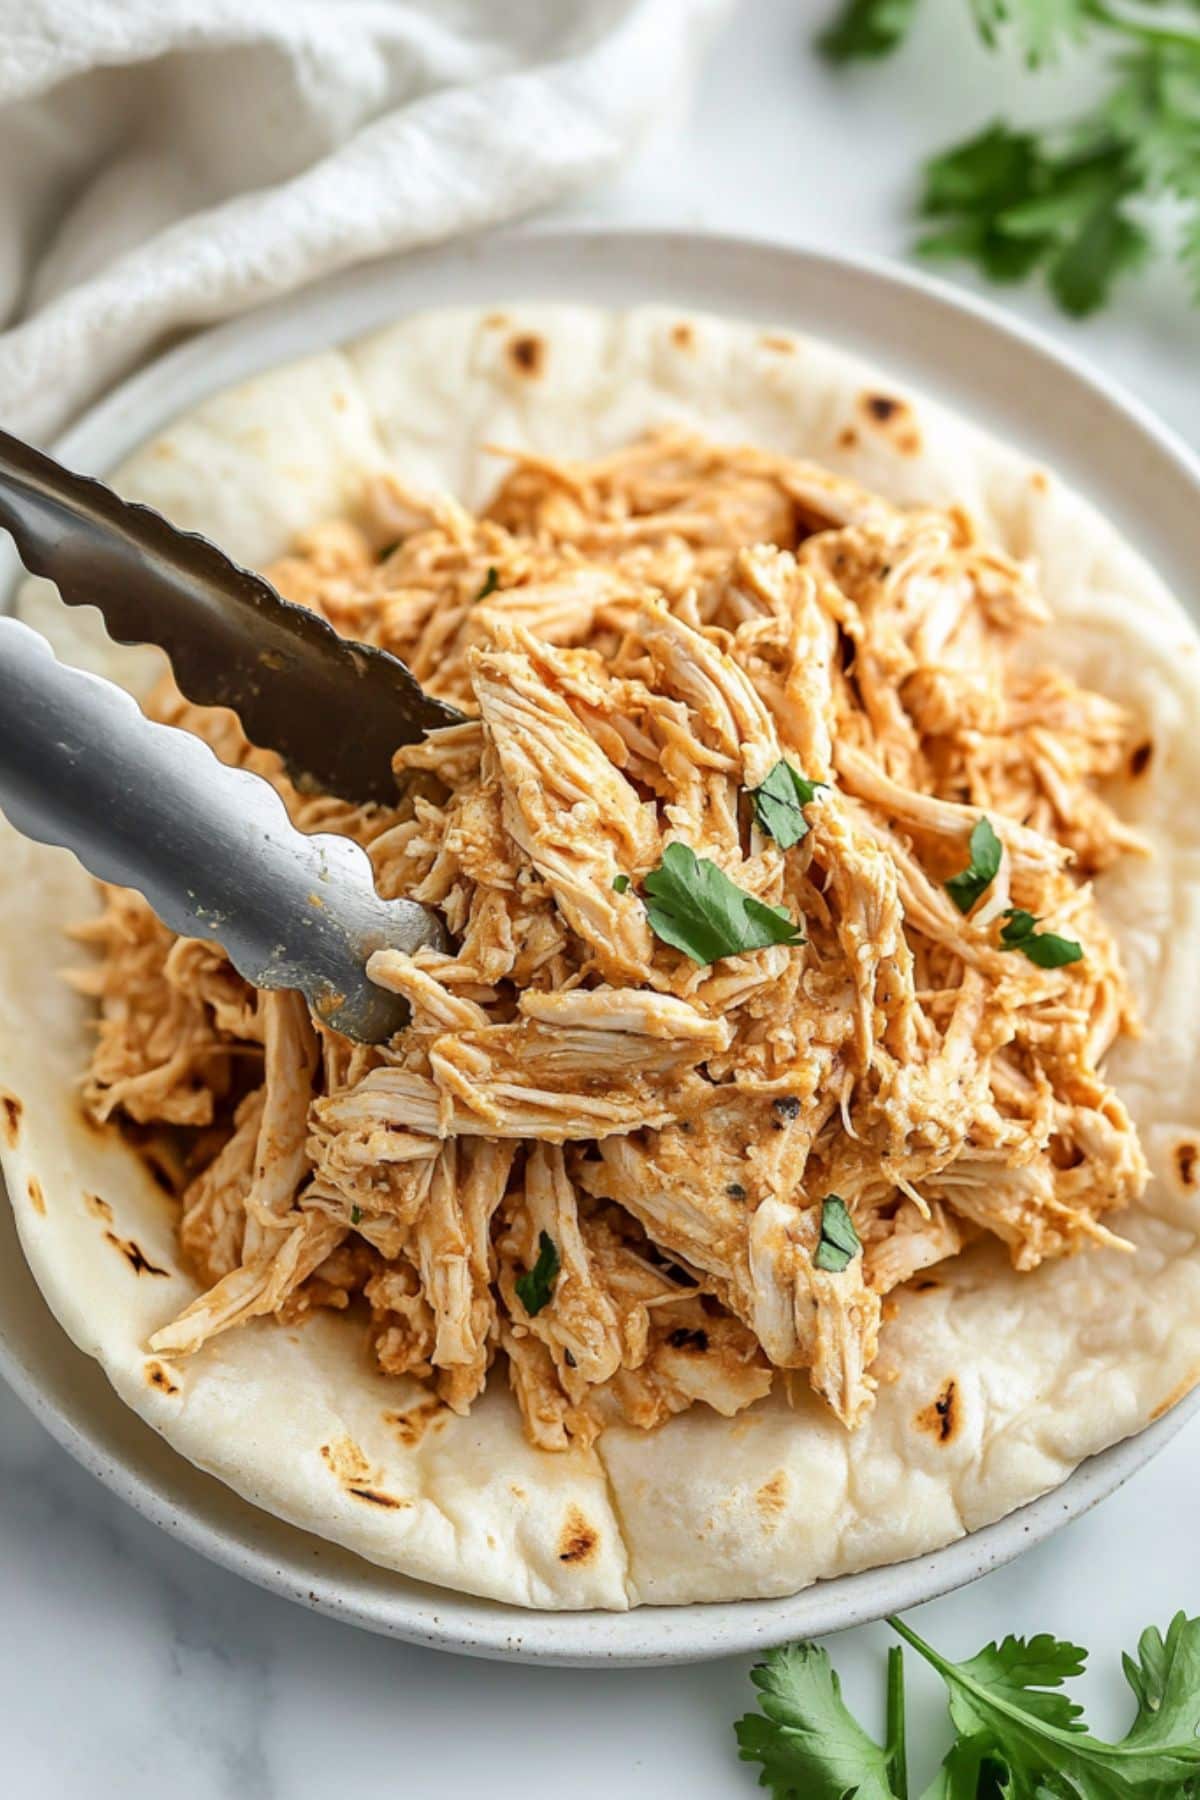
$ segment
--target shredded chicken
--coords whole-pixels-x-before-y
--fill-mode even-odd
[[[1140,846],[1099,791],[1128,755],[1122,711],[1030,655],[1046,613],[1030,569],[987,547],[959,510],[901,510],[828,474],[782,458],[663,433],[586,465],[521,456],[481,517],[381,478],[365,496],[362,517],[312,530],[271,573],[282,589],[352,636],[388,647],[469,718],[397,753],[396,804],[363,808],[293,789],[273,757],[248,746],[233,715],[194,708],[165,686],[153,709],[274,782],[301,827],[353,834],[371,853],[380,890],[439,908],[454,954],[377,952],[370,974],[409,1002],[410,1025],[385,1047],[355,1047],[309,1019],[295,995],[253,993],[212,945],[175,940],[137,896],[108,888],[104,913],[77,933],[98,955],[77,982],[99,1001],[99,1036],[83,1097],[94,1118],[176,1133],[183,1148],[179,1241],[204,1291],[152,1344],[177,1357],[256,1316],[297,1320],[318,1306],[357,1309],[380,1369],[430,1380],[448,1407],[467,1412],[501,1352],[530,1440],[548,1451],[590,1442],[614,1420],[648,1430],[698,1401],[731,1415],[766,1395],[777,1371],[799,1371],[849,1429],[870,1412],[884,1296],[990,1235],[1021,1269],[1098,1244],[1120,1246],[1104,1217],[1137,1201],[1147,1176],[1133,1124],[1100,1069],[1116,1036],[1137,1029],[1119,960],[1085,878]],[[697,961],[656,932],[644,884],[678,843],[799,926],[803,939]],[[799,842],[781,846],[748,799],[782,763],[816,784]],[[986,815],[1002,847],[1001,870],[964,915],[947,890]],[[1045,969],[1000,937],[1014,906],[1081,945],[1081,959]],[[841,1199],[854,1229],[850,1254],[821,1254],[828,1201]]]

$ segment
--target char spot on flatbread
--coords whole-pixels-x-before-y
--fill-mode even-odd
[[[576,1505],[572,1505],[568,1509],[559,1538],[558,1559],[561,1563],[583,1565],[592,1560],[599,1546],[599,1534]]]
[[[878,394],[866,394],[863,398],[863,408],[869,417],[881,424],[887,424],[906,409],[903,402],[887,396]]]
[[[361,1449],[350,1437],[343,1437],[320,1447],[320,1454],[335,1477],[349,1495],[368,1504],[385,1509],[399,1510],[411,1507],[412,1502],[387,1492],[377,1484],[379,1475]]]
[[[919,1293],[929,1291],[940,1287],[941,1283],[936,1277],[928,1276],[914,1283],[914,1291]]]
[[[859,443],[859,435],[857,429],[852,426],[846,426],[840,431],[837,439],[838,447],[847,451],[855,449]]]
[[[27,1192],[30,1203],[34,1211],[45,1217],[46,1205],[44,1193],[40,1183],[37,1178],[31,1176],[27,1183]]]
[[[1186,1188],[1197,1186],[1200,1160],[1200,1146],[1190,1140],[1185,1140],[1175,1147],[1175,1163],[1180,1182]]]
[[[780,1469],[764,1483],[755,1493],[755,1502],[760,1512],[769,1517],[781,1513],[786,1505],[789,1483],[786,1471]]]
[[[106,1231],[105,1238],[124,1255],[136,1274],[147,1274],[166,1278],[170,1271],[151,1263],[133,1238],[124,1239],[112,1231]]]
[[[918,1428],[931,1434],[942,1444],[950,1442],[957,1433],[960,1423],[960,1408],[956,1382],[951,1377],[933,1402],[916,1415],[916,1423]]]
[[[1147,770],[1152,759],[1154,746],[1152,740],[1146,739],[1135,745],[1130,752],[1128,762],[1128,771],[1130,776],[1135,779],[1141,777]]]
[[[684,350],[690,350],[696,347],[696,334],[693,326],[686,322],[678,322],[671,329],[670,338],[677,348]]]
[[[904,455],[915,456],[920,454],[922,447],[921,436],[916,427],[911,407],[903,400],[877,392],[867,392],[861,398],[860,405],[862,413],[868,423],[889,437],[894,447]]]
[[[169,1372],[160,1362],[151,1360],[146,1363],[144,1373],[148,1384],[168,1396],[173,1396],[180,1392],[179,1384],[173,1380]]]
[[[113,1210],[109,1203],[97,1194],[90,1192],[85,1192],[83,1197],[85,1205],[89,1211],[106,1222],[111,1222],[113,1218]]]
[[[532,379],[540,376],[544,370],[546,359],[546,347],[543,339],[533,334],[522,334],[513,338],[508,345],[508,354],[514,366],[522,375]]]
[[[429,1429],[442,1430],[448,1422],[448,1410],[439,1398],[432,1396],[403,1411],[390,1411],[383,1414],[385,1423],[392,1427],[401,1443],[408,1447],[416,1446]]]
[[[320,1448],[320,1454],[335,1476],[345,1483],[357,1482],[364,1483],[371,1479],[372,1466],[356,1443],[350,1437],[342,1437],[331,1443],[323,1444]]]
[[[22,1102],[16,1097],[6,1091],[0,1094],[0,1130],[3,1134],[4,1140],[10,1148],[15,1148],[18,1140],[22,1110]]]

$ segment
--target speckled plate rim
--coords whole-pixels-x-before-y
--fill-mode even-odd
[[[653,230],[533,229],[487,234],[470,242],[351,270],[202,334],[157,359],[90,409],[54,446],[67,462],[103,473],[151,433],[210,393],[259,370],[367,331],[419,307],[542,299],[616,306],[651,299],[753,319],[824,337],[869,359],[1051,466],[1103,508],[1188,605],[1200,556],[1200,462],[1138,403],[1098,380],[1080,361],[988,304],[934,280],[878,261],[733,236]],[[72,1345],[47,1310],[20,1253],[9,1209],[0,1214],[0,1372],[64,1447],[114,1492],[187,1545],[260,1586],[369,1630],[444,1650],[532,1662],[613,1666],[694,1661],[762,1648],[790,1637],[823,1635],[922,1603],[1000,1566],[1105,1498],[1154,1456],[1200,1407],[1199,1389],[1150,1427],[1083,1464],[1059,1488],[996,1523],[925,1557],[824,1582],[788,1598],[611,1613],[548,1613],[503,1606],[396,1576],[265,1514],[180,1457],[118,1401],[99,1368]],[[19,571],[7,544],[0,547],[0,597],[8,594]]]

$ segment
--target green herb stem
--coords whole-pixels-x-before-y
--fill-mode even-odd
[[[889,1780],[896,1800],[909,1800],[906,1734],[904,1656],[902,1647],[898,1645],[888,1649],[886,1716],[886,1741],[889,1759]]]

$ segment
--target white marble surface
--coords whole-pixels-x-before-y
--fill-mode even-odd
[[[743,1659],[678,1670],[584,1673],[472,1663],[382,1642],[308,1614],[211,1567],[127,1510],[71,1462],[5,1389],[0,1388],[0,1737],[5,1775],[0,1791],[39,1800],[308,1800],[319,1795],[492,1796],[493,1800],[681,1794],[700,1800],[755,1792],[752,1773],[734,1760],[730,1722],[748,1701]],[[927,0],[928,19],[902,68],[835,80],[808,55],[808,30],[828,8],[798,0],[746,0],[716,48],[690,119],[669,122],[633,169],[570,212],[604,221],[710,225],[902,255],[910,177],[918,156],[1001,107],[1002,70],[977,55],[957,22],[962,0]],[[1093,1647],[1096,1666],[1085,1688],[1102,1728],[1116,1728],[1122,1709],[1118,1654],[1146,1623],[1200,1608],[1200,1541],[1193,1528],[1200,1427],[1190,1428],[1124,1492],[1023,1561],[918,1614],[918,1628],[962,1655],[1005,1630],[1056,1629]],[[1011,297],[1018,311],[1063,334],[1195,440],[1200,317],[1188,312],[1173,277],[1128,290],[1110,315],[1083,328],[1063,324],[1036,294]],[[885,1628],[847,1633],[832,1646],[852,1701],[878,1719]],[[940,1735],[938,1691],[916,1675],[918,1764],[930,1764]],[[1055,87],[1023,103],[1051,108]]]

